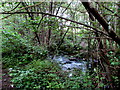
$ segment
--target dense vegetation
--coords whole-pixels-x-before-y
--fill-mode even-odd
[[[12,77],[11,82],[14,88],[19,88],[23,89],[32,88],[39,88],[43,89],[48,88],[79,88],[83,89],[87,88],[91,89],[98,88],[104,89],[109,88],[115,88],[115,89],[119,88],[120,80],[120,2],[91,2],[93,3],[85,2],[42,2],[13,2],[15,3],[7,2],[2,2],[0,5],[2,12],[0,12],[1,16],[2,24],[2,62],[3,66],[2,67],[3,70],[7,69],[9,74]],[[74,58],[80,60],[84,60],[87,64],[87,71],[83,72],[79,69],[69,70],[63,71],[61,67],[55,62],[53,62],[51,56],[53,57],[57,55],[65,55],[70,58]],[[89,63],[92,67],[88,67]],[[69,74],[72,73],[72,76]]]

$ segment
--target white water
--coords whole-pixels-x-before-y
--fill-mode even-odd
[[[86,62],[81,60],[82,61],[78,60],[80,61],[71,61],[67,58],[63,56],[54,56],[53,60],[57,62],[58,62],[62,69],[63,70],[65,71],[68,70],[80,69],[82,72],[86,72],[87,68],[86,66]]]

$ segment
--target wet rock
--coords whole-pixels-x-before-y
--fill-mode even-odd
[[[70,61],[77,61],[77,59],[75,58],[69,58]]]
[[[67,61],[63,64],[71,64],[73,62],[69,61]]]

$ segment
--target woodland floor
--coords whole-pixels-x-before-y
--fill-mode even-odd
[[[2,89],[4,89],[8,90],[9,88],[9,90],[14,88],[10,85],[12,84],[10,81],[11,78],[8,74],[8,70],[4,69],[2,71],[2,81],[0,81],[0,83],[2,83],[1,87],[2,85]]]

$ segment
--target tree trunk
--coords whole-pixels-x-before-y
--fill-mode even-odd
[[[93,15],[102,26],[109,35],[109,37],[111,37],[120,47],[120,37],[118,36],[117,35],[113,30],[109,29],[109,25],[108,24],[103,17],[99,14],[97,10],[91,6],[90,7],[90,3],[88,2],[82,2],[82,3],[87,10]]]

